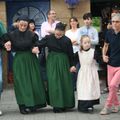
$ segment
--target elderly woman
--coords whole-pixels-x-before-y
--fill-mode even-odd
[[[40,48],[45,47],[47,46],[49,49],[49,53],[47,59],[47,69],[48,85],[47,90],[48,88],[48,93],[49,103],[53,108],[53,112],[62,112],[66,109],[75,107],[74,92],[72,84],[71,75],[70,71],[71,72],[75,72],[76,70],[75,66],[74,68],[73,55],[73,51],[72,44],[70,39],[64,35],[65,33],[65,27],[67,26],[60,22],[60,23],[56,23],[55,34],[49,35],[44,38],[40,41],[39,42],[39,46]]]
[[[35,54],[32,53],[32,50],[36,45],[37,40],[38,42],[38,38],[35,33],[32,32],[27,29],[28,27],[28,20],[27,16],[20,16],[19,21],[18,29],[4,36],[5,48],[9,51],[11,50],[16,53],[15,54],[13,64],[14,83],[15,94],[16,96],[17,102],[19,106],[20,112],[23,114],[25,114],[36,111],[38,109],[36,108],[44,107],[46,106],[46,102],[45,91],[42,80],[41,80],[39,64],[39,61]]]

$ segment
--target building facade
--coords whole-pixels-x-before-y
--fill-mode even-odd
[[[68,4],[65,3],[65,0],[1,0],[0,3],[0,19],[5,25],[8,30],[12,24],[12,23],[17,17],[18,16],[23,13],[28,15],[29,17],[34,19],[36,22],[36,26],[39,30],[42,22],[47,20],[47,18],[46,14],[49,9],[54,9],[56,11],[57,15],[57,19],[63,22],[68,23],[70,17],[72,16],[76,16],[78,19],[80,23],[81,26],[82,24],[82,17],[85,12],[89,12],[90,10],[90,0],[80,0],[79,4],[71,8]],[[6,52],[4,50],[3,55],[3,62],[4,60],[3,67],[3,75],[4,85],[7,86],[10,81],[8,79],[8,66],[7,56],[8,56]],[[13,79],[11,78],[9,78],[9,79]]]
[[[19,15],[20,13],[21,12],[22,14],[22,10],[28,10],[24,7],[26,6],[29,7],[27,6],[31,7],[35,6],[35,8],[37,8],[41,10],[44,14],[45,15],[46,11],[47,9],[51,9],[50,8],[55,10],[57,14],[57,18],[61,21],[66,22],[64,23],[68,23],[68,20],[71,16],[71,12],[72,12],[74,17],[75,15],[79,20],[82,25],[82,16],[85,12],[89,12],[90,10],[90,0],[80,0],[79,4],[75,6],[73,7],[75,8],[70,8],[68,4],[65,3],[65,0],[2,0],[0,3],[0,18],[4,23],[5,25],[9,27],[9,24],[11,24],[11,20],[13,16],[13,14]],[[46,18],[41,18],[44,20],[46,20]],[[37,12],[36,13],[39,11],[35,10],[33,10]],[[40,6],[38,6],[36,7],[36,4]],[[14,20],[15,18],[17,16],[14,16]],[[47,4],[46,6],[44,5]],[[43,7],[42,9],[40,8]],[[46,17],[46,16],[43,16],[45,17]],[[42,22],[41,20],[40,22]],[[21,8],[21,11],[20,10]]]

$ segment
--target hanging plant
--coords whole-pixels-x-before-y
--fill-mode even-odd
[[[81,0],[65,0],[66,3],[71,6],[77,5],[80,1]]]

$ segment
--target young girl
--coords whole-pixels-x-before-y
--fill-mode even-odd
[[[95,54],[95,50],[91,48],[91,42],[89,36],[85,35],[81,37],[81,42],[80,51],[78,53],[80,63],[81,67],[78,73],[77,82],[77,86],[78,102],[78,111],[84,112],[88,112],[93,111],[93,105],[98,104],[99,104],[100,90],[98,74],[96,65]]]

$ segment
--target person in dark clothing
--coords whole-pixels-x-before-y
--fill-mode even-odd
[[[118,99],[117,92],[120,82],[120,13],[116,13],[114,16],[113,15],[111,20],[112,22],[112,30],[109,30],[107,33],[105,40],[102,54],[104,62],[108,63],[107,64],[108,81],[109,93],[106,101],[104,107],[100,113],[101,115],[105,115],[110,113],[112,112],[116,113],[119,112],[119,108],[120,104]],[[110,50],[109,55],[107,54],[108,50],[109,47]]]
[[[23,114],[27,114],[31,112],[35,112],[38,108],[45,107],[46,105],[46,100],[45,89],[43,83],[43,81],[41,80],[39,64],[39,61],[36,55],[32,53],[32,49],[36,46],[36,42],[38,41],[38,38],[36,34],[28,30],[28,20],[27,16],[22,16],[20,17],[19,18],[19,24],[18,29],[5,35],[4,36],[4,45],[7,50],[8,51],[12,50],[11,51],[15,52],[13,63],[14,84],[14,86],[15,94],[17,102],[17,103],[19,106],[20,112]]]
[[[65,109],[72,108],[75,106],[74,90],[73,89],[71,74],[70,72],[75,72],[76,70],[75,65],[74,67],[73,56],[74,58],[72,44],[70,39],[64,35],[65,33],[65,25],[61,22],[56,24],[55,33],[56,34],[49,35],[45,37],[40,40],[38,45],[40,48],[48,46],[47,47],[49,48],[49,52],[46,63],[47,63],[47,70],[48,84],[47,88],[48,92],[49,106],[50,104],[53,108],[53,112],[63,112]]]
[[[2,48],[1,42],[0,42],[0,99],[1,99],[1,94],[3,89],[3,79],[2,79],[2,56],[1,55],[2,55],[2,51],[1,48]],[[2,21],[0,21],[0,39],[4,33],[6,33],[6,30],[3,24]],[[2,111],[0,110],[0,117],[2,115]],[[0,40],[0,41],[2,41]]]

